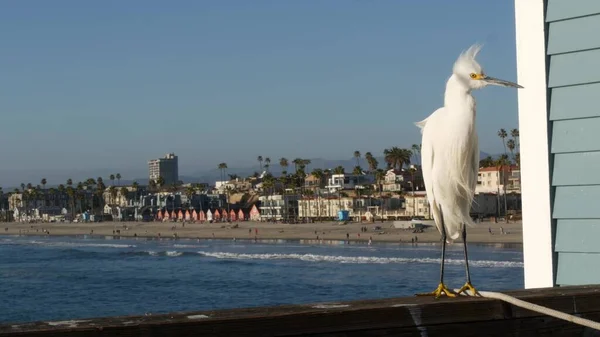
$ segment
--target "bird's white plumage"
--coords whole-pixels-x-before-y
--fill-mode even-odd
[[[476,102],[470,92],[474,89],[478,89],[488,85],[483,81],[472,79],[471,74],[484,74],[475,57],[481,48],[476,44],[460,55],[454,65],[453,72],[447,83],[444,101],[444,107],[438,109],[424,120],[415,124],[421,128],[422,136],[421,152],[423,177],[428,199],[437,228],[441,232],[443,222],[448,241],[454,240],[458,238],[464,225],[474,226],[470,215],[470,211],[476,187],[479,162],[479,154],[478,137],[475,124],[476,116]]]

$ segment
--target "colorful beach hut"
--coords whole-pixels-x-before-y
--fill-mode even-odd
[[[214,215],[210,209],[209,209],[206,214],[206,220],[209,221],[213,221],[214,217]]]
[[[201,222],[203,222],[207,220],[207,217],[204,211],[202,210],[201,209],[198,213],[198,220]]]
[[[230,210],[229,219],[232,221],[236,221],[236,212],[234,210]]]
[[[191,219],[191,214],[188,209],[187,211],[186,209],[185,215],[185,219],[186,221],[190,221]]]
[[[213,213],[213,220],[219,220],[221,219],[221,215],[218,209],[216,209]]]
[[[167,211],[169,210],[165,210],[163,216],[163,220],[167,220],[170,219],[171,216],[169,212]]]
[[[196,210],[193,210],[191,214],[191,217],[193,221],[197,221],[198,219],[198,214]]]
[[[163,216],[162,212],[159,209],[156,214],[156,219],[158,220],[162,220]]]
[[[184,218],[184,214],[182,210],[179,210],[179,213],[178,211],[177,216],[179,220],[183,220]]]
[[[245,216],[244,212],[240,209],[238,212],[237,216],[238,220],[239,221],[243,221],[245,220]]]
[[[250,211],[250,220],[255,221],[259,221],[260,219],[260,212],[257,207],[258,206],[254,205],[253,206]]]

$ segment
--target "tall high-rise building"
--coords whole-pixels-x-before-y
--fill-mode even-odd
[[[175,184],[179,181],[178,174],[178,157],[174,153],[166,154],[164,158],[155,159],[148,161],[149,173],[149,179],[152,180],[157,181],[160,176],[164,179],[164,185],[170,185]]]

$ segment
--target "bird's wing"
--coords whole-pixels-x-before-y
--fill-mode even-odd
[[[472,159],[473,160],[472,165],[473,172],[472,173],[471,189],[475,191],[477,185],[477,181],[479,172],[479,164],[480,156],[478,142],[478,135],[475,129],[474,136],[474,143],[475,145],[473,150]]]
[[[441,234],[442,229],[441,227],[443,223],[438,203],[436,200],[435,191],[433,187],[433,167],[435,158],[434,147],[434,142],[435,136],[432,132],[432,127],[428,128],[427,122],[438,113],[443,113],[444,108],[440,108],[426,119],[420,122],[416,123],[422,130],[421,159],[422,173],[427,197],[437,229]]]

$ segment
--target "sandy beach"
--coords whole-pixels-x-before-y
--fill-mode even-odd
[[[419,243],[440,242],[440,235],[436,228],[429,228],[421,233],[415,233],[411,230],[393,228],[392,222],[362,223],[354,223],[344,224],[333,222],[302,224],[276,224],[264,222],[243,222],[202,224],[198,223],[148,222],[102,222],[99,223],[4,223],[0,233],[7,235],[42,235],[63,236],[84,235],[105,236],[112,236],[114,231],[119,230],[121,237],[136,237],[186,238],[244,240],[264,240],[268,239],[279,240],[328,240],[342,241],[347,240],[368,242],[371,237],[374,242],[409,242],[416,238]],[[471,243],[504,244],[522,244],[522,226],[521,222],[502,223],[482,222],[477,227],[468,229],[467,241]],[[366,232],[360,231],[363,226],[368,227]],[[501,226],[506,233],[501,235]],[[374,227],[380,226],[381,230]],[[488,233],[491,228],[492,234]]]

